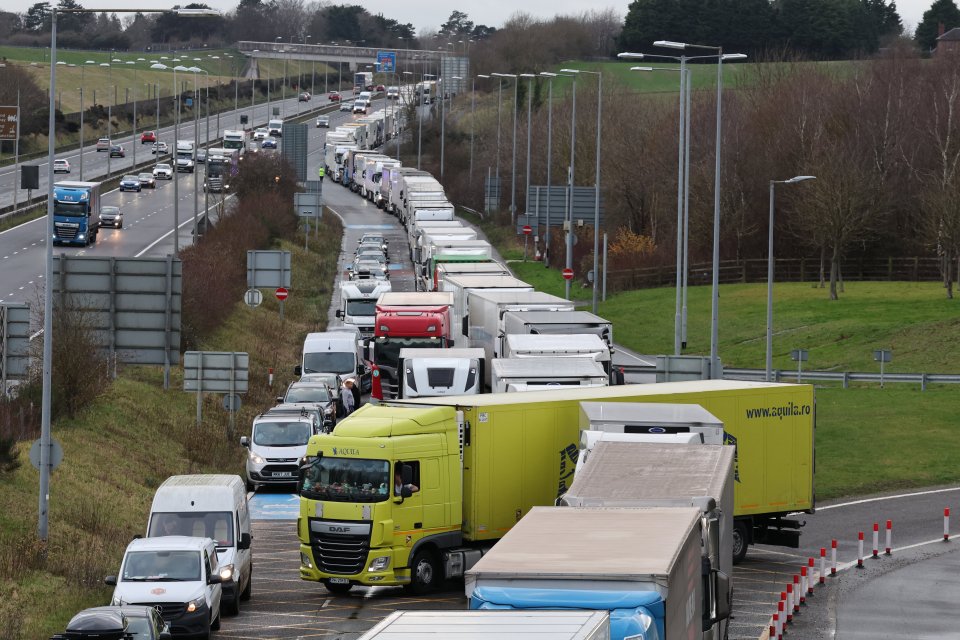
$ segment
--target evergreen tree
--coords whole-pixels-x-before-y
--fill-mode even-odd
[[[960,25],[960,10],[953,0],[935,0],[929,9],[923,13],[923,17],[916,30],[915,39],[921,51],[932,51],[936,46],[936,41],[939,34],[939,25],[943,24],[945,32]]]

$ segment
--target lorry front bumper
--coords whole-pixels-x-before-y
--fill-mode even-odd
[[[405,585],[410,582],[410,575],[409,568],[395,569],[394,564],[393,550],[388,548],[371,549],[368,553],[364,564],[365,570],[357,574],[347,575],[329,573],[318,568],[313,549],[310,545],[300,544],[300,576],[302,580],[320,582],[330,580],[341,582],[345,580],[352,584],[370,586],[390,586]],[[370,571],[371,564],[378,558],[388,556],[391,560],[385,569],[378,571]]]

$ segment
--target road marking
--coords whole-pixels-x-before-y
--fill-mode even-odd
[[[170,230],[153,242],[140,252],[135,255],[136,258],[140,257],[155,246],[160,242],[172,234],[174,230]],[[192,217],[189,217],[177,227],[178,230],[188,224],[194,223]],[[218,205],[218,204],[207,208],[204,212],[207,213]],[[235,197],[231,195],[224,199],[224,202],[229,199]]]
[[[889,500],[919,496],[951,492],[960,491],[960,487],[930,490],[886,496],[865,499],[830,505],[821,507],[817,507],[816,511],[821,511],[838,508]]]

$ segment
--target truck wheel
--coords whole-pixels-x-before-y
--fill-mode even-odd
[[[221,624],[221,612],[218,612],[217,617],[211,622],[210,629],[214,631],[220,630]]]
[[[241,593],[240,598],[245,601],[250,600],[252,593],[252,568],[250,574],[248,578],[247,584]]]
[[[421,595],[426,594],[436,589],[441,579],[440,568],[435,556],[430,550],[420,550],[414,556],[410,566],[411,574],[411,581],[408,586],[409,591],[416,595]]]
[[[746,557],[748,548],[748,541],[749,535],[747,523],[739,521],[734,523],[732,544],[733,550],[733,563],[738,564]]]
[[[240,603],[241,597],[239,587],[230,600],[222,603],[222,611],[225,610],[229,615],[234,616],[239,614],[240,610]]]
[[[339,583],[331,583],[328,581],[324,581],[323,583],[326,589],[330,592],[335,595],[345,595],[352,589],[353,585],[350,583],[345,584]]]

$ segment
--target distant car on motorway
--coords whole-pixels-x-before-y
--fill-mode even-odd
[[[321,115],[316,118],[316,127],[319,128],[323,127],[324,128],[329,128],[330,124],[330,115]]]
[[[157,141],[159,142],[155,142],[152,148],[152,153],[156,155],[160,155],[168,153],[169,149],[168,144],[162,141]]]
[[[332,102],[338,102],[341,100],[341,96],[339,92],[340,91],[331,91],[328,95],[328,100]]]
[[[155,131],[144,131],[141,135],[141,144],[154,143],[158,140],[157,139]]]
[[[99,215],[100,225],[114,227],[119,229],[123,227],[123,214],[119,207],[115,206],[101,206]]]
[[[147,188],[156,188],[156,180],[153,174],[149,172],[144,172],[137,175],[138,179],[142,187]]]
[[[380,84],[375,87],[375,91],[376,91],[380,92],[385,91],[385,86],[381,84]]]
[[[344,112],[351,112],[353,108],[353,103],[351,102],[346,102],[346,101],[340,103],[339,111]]]
[[[99,138],[96,144],[96,152],[106,151],[110,151],[112,144],[110,138]]]
[[[111,145],[109,153],[110,157],[125,157],[125,148],[121,145]]]
[[[263,127],[258,128],[254,131],[253,138],[254,141],[261,141],[269,137],[269,132],[267,128]]]
[[[206,163],[207,153],[207,148],[197,148],[195,154],[197,163]]]
[[[355,114],[359,113],[368,114],[369,103],[366,99],[357,99],[354,103],[351,111]]]
[[[126,191],[135,191],[140,192],[142,187],[138,176],[130,174],[132,175],[126,175],[120,180],[119,189],[121,192]]]
[[[266,138],[261,144],[261,149],[277,149],[277,140],[274,138]]]
[[[160,163],[155,166],[152,172],[153,176],[157,179],[166,179],[170,180],[173,179],[173,169],[171,165],[164,163]]]
[[[301,92],[298,97],[299,102],[305,102],[310,101],[312,96],[309,92]]]
[[[194,161],[190,158],[185,156],[181,156],[176,158],[175,162],[176,170],[179,172],[183,172],[194,173],[195,166]]]
[[[53,165],[53,169],[54,173],[70,173],[71,169],[69,161],[65,159],[55,159]]]

